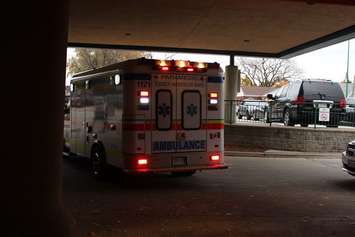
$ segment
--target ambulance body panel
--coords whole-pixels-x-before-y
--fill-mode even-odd
[[[184,61],[185,67],[176,66],[177,61],[164,61],[145,59],[135,59],[116,64],[99,69],[78,74],[73,76],[72,83],[73,90],[71,95],[70,122],[66,121],[65,132],[65,141],[70,152],[90,158],[93,146],[99,144],[105,155],[105,162],[128,172],[161,172],[197,170],[219,168],[226,168],[223,158],[223,80],[219,64],[204,64],[203,68],[196,63]]]

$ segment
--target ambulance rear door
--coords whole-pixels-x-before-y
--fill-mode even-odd
[[[178,124],[176,134],[177,139],[176,148],[176,152],[197,152],[206,151],[207,125],[207,114],[206,95],[207,77],[196,74],[185,74],[177,76],[177,81],[177,118]]]
[[[176,152],[176,106],[177,102],[176,91],[176,78],[175,74],[167,73],[161,74],[153,74],[152,77],[152,123],[153,127],[152,132],[151,142],[152,153],[159,153]]]

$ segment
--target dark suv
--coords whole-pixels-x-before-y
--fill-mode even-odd
[[[344,116],[345,112],[346,102],[345,98],[339,83],[333,82],[329,80],[307,79],[309,80],[302,80],[292,81],[280,88],[272,94],[268,94],[267,96],[270,100],[270,106],[265,116],[268,122],[282,122],[287,126],[292,126],[296,124],[300,124],[304,127],[314,123],[321,124],[331,127],[337,127]],[[318,114],[314,107],[314,100],[328,101],[330,103],[325,105],[326,107],[330,108],[330,115],[329,122],[318,122]]]

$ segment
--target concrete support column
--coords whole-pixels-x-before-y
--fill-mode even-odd
[[[15,236],[58,237],[71,236],[70,226],[71,222],[62,205],[62,177],[61,170],[62,158],[64,93],[66,61],[66,48],[68,25],[68,0],[55,0],[51,1],[12,1],[12,6],[4,5],[3,11],[12,15],[5,24],[12,26],[3,30],[3,35],[7,42],[3,44],[4,48],[3,54],[4,63],[1,67],[5,73],[2,77],[8,84],[2,86],[2,118],[6,121],[2,122],[2,136],[5,140],[2,145],[1,161],[2,189],[0,197],[2,223],[1,236]]]
[[[236,121],[236,106],[235,101],[233,102],[236,98],[237,94],[240,90],[240,72],[238,69],[238,67],[234,65],[234,56],[231,56],[231,65],[226,66],[225,73],[225,83],[224,87],[225,93],[225,122],[228,123],[235,123]]]
[[[354,97],[355,95],[355,74],[352,82],[352,86],[351,95],[349,96]]]

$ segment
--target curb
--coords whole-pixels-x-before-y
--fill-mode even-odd
[[[246,157],[254,157],[273,158],[290,158],[311,159],[340,159],[341,157],[341,152],[327,153],[302,152],[286,151],[266,150],[268,151],[260,152],[253,152],[231,151],[225,151],[224,154],[225,156]]]

